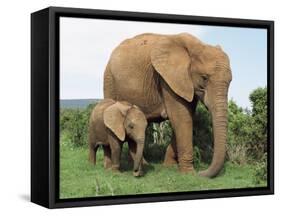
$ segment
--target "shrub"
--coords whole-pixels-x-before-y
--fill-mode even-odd
[[[252,110],[250,111],[237,106],[237,104],[232,100],[229,101],[228,112],[228,138],[227,136],[228,143],[227,150],[228,156],[231,161],[239,164],[249,162],[254,162],[262,160],[264,154],[266,150],[267,144],[267,87],[263,88],[258,88],[251,93],[249,97],[252,105]]]
[[[71,145],[74,147],[77,147],[86,146],[88,142],[88,123],[90,114],[94,106],[94,104],[90,104],[86,109],[62,109],[60,113],[60,132],[63,133],[67,134],[67,137],[69,137]]]
[[[252,157],[256,159],[262,159],[264,154],[265,151],[266,153],[267,145],[267,89],[266,87],[264,88],[258,88],[251,93],[249,98],[252,104],[252,129],[251,134],[252,142],[250,142],[250,152]]]
[[[267,181],[267,153],[264,153],[262,157],[260,162],[256,162],[255,164],[254,175],[255,176],[254,181],[255,184],[259,184],[265,181]]]
[[[231,161],[238,164],[243,164],[247,163],[249,158],[248,157],[249,142],[251,138],[251,116],[240,107],[232,100],[230,100],[228,106],[228,125],[227,148],[227,158]]]
[[[146,141],[148,145],[155,144],[167,146],[171,141],[172,136],[173,134],[173,130],[171,126],[170,121],[167,120],[160,123],[150,123],[147,128],[146,133]]]
[[[242,144],[243,145],[227,145],[227,159],[236,164],[242,165],[247,163],[249,161],[248,156],[248,148],[247,146]]]
[[[198,147],[199,152],[203,162],[208,163],[211,161],[213,153],[213,144],[212,125],[211,118],[210,114],[205,107],[200,101],[197,106],[193,121],[193,138],[194,148]]]
[[[196,168],[200,167],[201,159],[201,155],[200,150],[198,146],[194,146],[193,151],[193,163],[195,168]]]
[[[164,160],[164,158],[167,146],[171,143],[171,139],[173,135],[173,130],[170,124],[170,121],[167,120],[160,123],[150,123],[147,128],[146,131],[145,145],[144,154],[145,158],[153,162],[160,162]]]

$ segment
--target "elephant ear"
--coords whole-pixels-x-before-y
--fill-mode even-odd
[[[103,115],[104,121],[105,126],[111,130],[121,141],[124,141],[125,137],[125,133],[124,122],[126,114],[130,106],[122,104],[123,103],[117,102],[116,103],[110,106],[106,109],[105,110]]]
[[[183,46],[169,39],[166,38],[159,41],[155,46],[151,53],[151,58],[152,64],[155,69],[175,93],[190,102],[193,100],[194,90],[189,69],[191,60],[187,49]]]

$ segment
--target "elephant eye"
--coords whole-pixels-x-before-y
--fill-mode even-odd
[[[130,129],[133,129],[134,127],[135,126],[131,123],[128,124],[130,125],[128,125]]]
[[[208,76],[204,75],[205,76],[202,76],[203,81],[207,81],[208,80]]]

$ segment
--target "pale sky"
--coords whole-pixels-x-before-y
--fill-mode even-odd
[[[230,86],[229,93],[229,99],[232,98],[241,106],[250,108],[250,103],[248,97],[251,91],[258,87],[262,87],[266,86],[267,78],[267,33],[265,29],[240,28],[228,27],[220,27],[196,25],[176,24],[123,21],[80,18],[60,18],[60,99],[98,99],[103,98],[103,75],[105,67],[112,51],[117,45],[125,39],[132,37],[138,34],[147,33],[176,34],[184,32],[190,33],[197,37],[204,42],[213,45],[219,44],[228,55],[230,59],[233,79]]]

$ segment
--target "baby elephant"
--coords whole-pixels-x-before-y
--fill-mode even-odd
[[[111,167],[114,170],[119,170],[120,166],[120,157],[122,145],[125,140],[128,141],[131,155],[134,161],[133,172],[134,176],[138,176],[142,175],[142,162],[145,139],[145,132],[147,125],[147,121],[145,115],[138,107],[127,102],[117,102],[111,99],[105,99],[99,103],[98,103],[91,113],[89,125],[89,160],[96,165],[96,152],[99,145],[103,145],[104,155],[104,164],[105,168]]]

